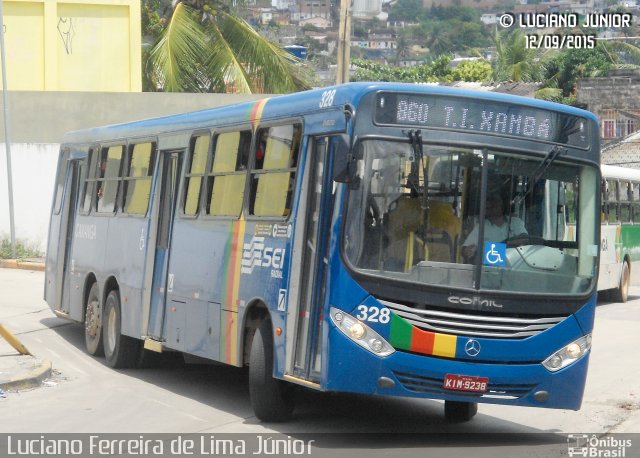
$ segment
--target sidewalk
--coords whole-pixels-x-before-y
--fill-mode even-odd
[[[52,365],[50,361],[42,360],[36,357],[29,355],[22,355],[0,336],[0,397],[3,397],[3,392],[28,389],[40,386],[43,381],[51,375]],[[44,259],[0,259],[0,268],[21,269],[40,271],[44,271]]]
[[[44,259],[38,258],[30,258],[26,259],[0,259],[0,268],[15,268],[20,269],[40,271],[44,271],[45,267]]]

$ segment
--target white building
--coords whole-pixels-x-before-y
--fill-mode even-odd
[[[382,0],[353,0],[352,13],[352,17],[357,18],[369,18],[377,16],[382,12]]]

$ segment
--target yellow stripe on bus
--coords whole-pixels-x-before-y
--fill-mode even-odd
[[[432,355],[447,357],[451,358],[455,357],[456,351],[456,347],[457,337],[452,335],[448,335],[436,333],[435,336],[433,351]]]

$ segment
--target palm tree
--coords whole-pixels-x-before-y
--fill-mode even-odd
[[[496,58],[494,62],[493,75],[494,81],[539,81],[543,73],[543,61],[542,57],[536,49],[528,49],[526,45],[526,35],[518,29],[513,31],[501,34],[497,32],[494,37],[494,41],[496,48]]]
[[[192,92],[283,93],[310,88],[310,73],[305,65],[278,45],[262,37],[247,23],[219,0],[175,0],[172,15],[159,39],[150,51],[144,69],[147,78],[156,89],[172,92]]]

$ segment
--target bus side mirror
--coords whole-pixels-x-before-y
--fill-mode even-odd
[[[349,164],[351,160],[350,145],[350,138],[346,133],[338,136],[332,137],[333,148],[332,179],[337,182],[344,183],[350,182]]]

